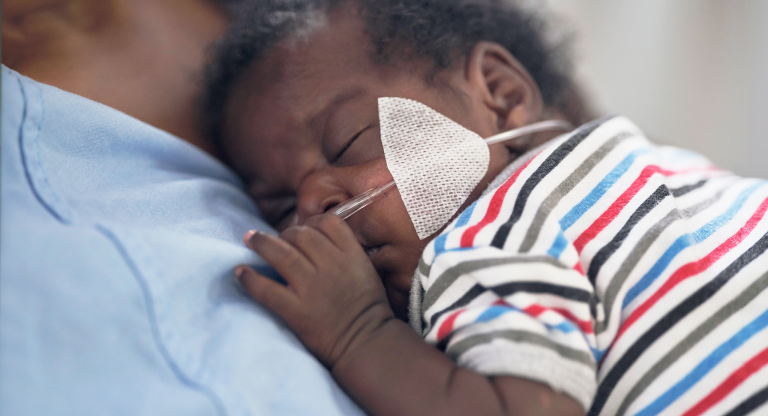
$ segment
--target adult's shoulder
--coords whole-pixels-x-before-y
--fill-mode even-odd
[[[212,414],[248,413],[321,414],[358,414],[357,408],[341,391],[324,368],[276,320],[238,291],[231,272],[238,263],[261,264],[261,260],[243,246],[240,238],[247,229],[267,229],[233,173],[215,159],[175,137],[106,106],[34,81],[3,67],[2,190],[0,272],[0,414],[109,414],[113,413]]]
[[[93,223],[103,221],[187,232],[239,242],[243,233],[251,228],[266,227],[259,217],[254,205],[246,195],[237,176],[219,161],[197,148],[174,136],[114,109],[90,100],[32,80],[4,67],[4,100],[12,104],[4,107],[11,118],[4,122],[4,129],[16,129],[20,155],[32,189],[51,214],[68,223],[80,222]]]

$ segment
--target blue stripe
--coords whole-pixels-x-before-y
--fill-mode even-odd
[[[591,208],[624,173],[626,173],[634,161],[639,155],[647,152],[647,150],[642,149],[632,152],[627,156],[606,176],[601,181],[588,195],[568,212],[559,222],[561,230],[548,252],[551,255],[555,258],[559,258],[566,246],[568,242],[562,231],[568,229]]]
[[[623,301],[622,308],[623,309],[652,284],[664,271],[671,262],[681,251],[695,243],[699,243],[703,241],[731,220],[741,208],[751,194],[757,189],[762,186],[765,182],[758,182],[741,192],[732,205],[727,211],[711,221],[692,234],[685,234],[679,237],[664,253],[651,268],[627,293]]]
[[[690,389],[694,385],[705,376],[728,355],[741,346],[755,334],[768,326],[768,311],[765,312],[746,326],[732,337],[716,349],[681,380],[645,408],[640,411],[636,416],[647,416],[656,415],[664,410],[673,402]]]
[[[569,211],[559,222],[562,230],[567,230],[593,206],[607,191],[611,187],[616,183],[621,176],[628,171],[632,164],[639,155],[648,152],[644,149],[640,149],[632,152],[627,156],[605,177],[601,181],[586,197]]]
[[[481,315],[476,318],[475,322],[488,322],[508,312],[514,312],[525,315],[528,318],[536,320],[550,330],[555,329],[565,333],[569,333],[580,330],[573,323],[565,319],[560,323],[556,325],[548,324],[535,318],[516,307],[509,305],[493,305],[484,311]]]
[[[568,243],[568,241],[564,234],[562,230],[560,230],[552,246],[548,251],[548,254],[557,259],[558,259],[564,250]]]
[[[592,353],[595,359],[596,363],[600,363],[600,362],[608,349],[603,350],[596,348],[590,347]]]
[[[485,310],[476,320],[475,322],[486,322],[492,320],[505,313],[513,311],[519,311],[515,308],[509,307],[508,306],[494,305]]]
[[[648,287],[652,284],[655,280],[666,268],[676,256],[679,252],[693,244],[692,238],[690,234],[684,234],[676,239],[645,275],[628,291],[623,301],[622,308],[623,309]]]
[[[570,333],[576,331],[578,331],[578,329],[574,324],[567,320],[564,320],[564,321],[557,325],[553,326],[546,324],[547,326],[552,328],[557,329],[564,333]]]
[[[732,219],[753,192],[763,185],[763,182],[758,182],[745,190],[738,196],[733,206],[727,211],[698,230],[693,235],[694,239],[698,243],[704,240],[710,236],[716,231]]]
[[[461,213],[451,231],[464,226],[468,223],[471,216],[477,204],[477,201],[474,201],[465,211]],[[445,231],[441,235],[436,238],[434,247],[436,256],[442,253],[446,250],[445,246],[448,235],[451,232]]]

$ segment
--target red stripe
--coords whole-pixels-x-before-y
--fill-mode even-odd
[[[674,272],[666,282],[648,299],[635,310],[630,315],[623,324],[616,337],[614,343],[621,337],[623,333],[663,296],[678,284],[684,280],[705,270],[725,254],[740,243],[756,226],[763,217],[768,207],[768,197],[761,204],[752,216],[740,230],[703,258],[697,261],[688,263],[682,266]]]
[[[524,312],[532,316],[537,317],[547,311],[552,311],[559,314],[578,327],[579,327],[582,332],[588,334],[593,334],[593,329],[592,322],[581,320],[574,315],[571,311],[563,308],[553,308],[547,307],[537,304],[533,304],[524,309]]]
[[[454,325],[455,321],[460,314],[466,311],[466,309],[460,309],[449,316],[441,325],[438,331],[437,339],[439,343],[444,337],[449,335],[453,330]],[[502,299],[498,299],[491,304],[491,306],[504,305],[507,303]]]
[[[671,171],[664,170],[655,165],[648,165],[643,169],[638,177],[629,188],[625,190],[619,198],[615,200],[611,206],[574,241],[574,246],[579,254],[584,246],[595,238],[605,227],[612,222],[629,202],[645,185],[654,173],[660,173],[666,176],[676,173]]]
[[[729,394],[747,378],[759,370],[768,363],[768,347],[748,361],[735,371],[724,381],[708,395],[700,401],[693,407],[686,412],[683,416],[696,416],[702,414]]]
[[[506,195],[509,189],[515,182],[521,173],[532,161],[535,157],[527,162],[519,169],[503,184],[499,188],[494,194],[484,217],[480,222],[467,228],[462,235],[459,246],[463,248],[470,247],[474,244],[474,239],[479,232],[487,225],[496,220],[499,214]]]
[[[532,304],[523,310],[526,312],[526,313],[535,317],[538,317],[539,315],[547,310],[547,308],[537,304]]]
[[[453,331],[453,327],[454,323],[457,318],[465,309],[460,309],[449,316],[441,325],[438,331],[437,338],[438,343],[447,336]]]

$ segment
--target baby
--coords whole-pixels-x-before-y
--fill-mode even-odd
[[[544,120],[561,119],[580,126],[586,117],[556,52],[544,46],[541,21],[509,2],[489,0],[366,0],[328,1],[273,0],[250,5],[220,45],[209,78],[208,108],[213,132],[227,162],[241,175],[265,218],[281,231],[280,236],[249,232],[244,240],[285,278],[284,286],[242,265],[234,272],[253,299],[278,314],[348,393],[370,414],[510,414],[514,415],[745,414],[756,411],[768,400],[768,291],[768,220],[768,186],[762,181],[742,179],[713,167],[703,158],[689,152],[651,145],[631,122],[618,116],[592,121],[567,134],[552,130],[489,146],[488,170],[448,224],[426,238],[419,238],[405,203],[394,190],[345,221],[328,212],[348,199],[392,180],[380,134],[379,97],[402,97],[422,103],[484,138]]]

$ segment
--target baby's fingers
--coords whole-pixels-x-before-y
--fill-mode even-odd
[[[338,250],[333,243],[319,231],[311,227],[302,225],[288,228],[281,233],[281,238],[295,247],[314,265],[318,267],[326,263],[329,259],[333,258],[334,253]]]
[[[341,250],[360,249],[360,244],[352,231],[345,221],[336,215],[326,213],[310,217],[303,224],[313,228],[321,232]]]
[[[246,245],[260,255],[265,261],[271,265],[285,278],[289,285],[294,285],[300,282],[303,278],[313,275],[315,271],[315,267],[298,249],[282,239],[265,233],[261,233],[257,232],[253,233],[249,232],[245,238]]]
[[[287,322],[291,322],[294,315],[297,309],[300,305],[294,293],[284,286],[254,271],[251,267],[245,266],[238,266],[235,270],[235,275],[243,288],[254,300],[276,313]]]

